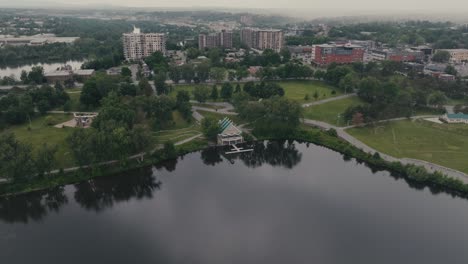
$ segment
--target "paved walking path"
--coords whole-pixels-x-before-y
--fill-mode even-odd
[[[436,164],[425,161],[414,159],[407,158],[403,158],[399,159],[376,150],[362,142],[345,131],[346,128],[338,127],[329,124],[324,122],[314,120],[304,119],[304,124],[317,127],[322,129],[327,130],[332,128],[336,130],[339,137],[344,140],[365,152],[372,154],[377,153],[385,160],[391,162],[400,162],[403,164],[411,164],[424,167],[427,171],[432,172],[438,171],[450,177],[456,178],[468,184],[468,175],[460,171],[452,169]],[[385,121],[391,121],[396,119],[392,119],[390,120],[384,120]]]
[[[307,107],[323,104],[330,102],[347,98],[356,96],[358,94],[354,93],[350,93],[352,94],[347,94],[335,97],[333,97],[318,101],[310,103],[302,104],[302,107],[306,108]]]

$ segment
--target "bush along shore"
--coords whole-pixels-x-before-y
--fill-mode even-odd
[[[372,155],[338,138],[335,130],[330,130],[326,132],[319,130],[296,130],[289,138],[270,136],[262,136],[257,135],[258,140],[294,140],[311,143],[329,148],[342,154],[347,158],[354,158],[358,161],[366,164],[375,171],[382,170],[386,170],[392,172],[392,177],[403,178],[412,187],[420,189],[427,187],[434,193],[444,192],[456,197],[468,198],[468,185],[457,179],[451,178],[438,172],[430,173],[423,167],[412,165],[404,165],[399,162],[389,162],[384,160],[377,154]],[[156,151],[150,155],[146,155],[145,160],[123,160],[117,165],[115,164],[102,166],[96,166],[68,173],[60,173],[27,181],[17,181],[10,183],[0,185],[0,196],[13,195],[51,188],[57,186],[75,183],[88,180],[96,177],[107,176],[151,165],[175,158],[193,152],[201,150],[208,147],[207,141],[202,140],[196,140],[177,147],[171,144],[166,144],[164,148]]]

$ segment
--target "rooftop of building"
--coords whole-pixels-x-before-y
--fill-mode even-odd
[[[468,120],[468,115],[466,114],[459,113],[457,114],[447,114],[447,117],[450,119],[464,119]]]

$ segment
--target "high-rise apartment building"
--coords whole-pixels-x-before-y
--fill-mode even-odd
[[[165,34],[161,33],[141,33],[139,28],[134,28],[134,31],[131,33],[127,33],[123,34],[123,39],[124,55],[126,59],[130,61],[135,60],[139,60],[147,57],[154,53],[154,52],[159,51],[165,54],[166,52],[166,38]]]
[[[199,49],[212,48],[222,47],[225,48],[232,48],[233,37],[232,36],[232,32],[223,30],[224,31],[218,32],[220,33],[204,34],[200,34],[199,37]]]
[[[278,52],[283,48],[284,42],[284,34],[281,30],[269,29],[245,28],[241,30],[241,39],[242,43],[246,44],[250,48],[258,49],[260,50],[271,49]]]

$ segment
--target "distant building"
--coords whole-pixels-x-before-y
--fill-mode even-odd
[[[463,123],[468,124],[468,115],[464,114],[447,114],[441,117],[440,116],[440,120],[447,123]]]
[[[242,131],[234,125],[234,123],[228,118],[224,118],[223,120],[219,121],[219,124],[221,129],[221,133],[219,133],[217,137],[217,141],[218,145],[230,145],[239,144],[244,142],[244,139],[242,135]]]
[[[64,70],[61,70],[50,72],[45,73],[44,76],[46,79],[48,83],[54,84],[58,82],[59,83],[64,83],[68,81],[74,81],[75,79],[79,81],[80,82],[84,82],[95,74],[95,72],[93,69],[87,70],[77,70],[65,69],[68,67],[64,67]]]
[[[323,44],[321,45],[314,45],[312,51],[312,62],[320,66],[326,66],[332,63],[345,64],[356,62],[363,62],[364,54],[364,47],[350,44],[341,45],[333,44]]]
[[[131,61],[140,60],[145,58],[157,51],[161,51],[164,55],[166,52],[166,35],[163,33],[141,33],[139,28],[134,28],[134,31],[131,33],[127,33],[123,34],[123,41],[124,55],[126,60]]]
[[[379,61],[386,60],[400,62],[415,62],[422,61],[424,58],[424,53],[420,51],[410,50],[387,49],[377,50],[375,49],[370,51],[370,60],[375,61]]]
[[[242,15],[240,18],[240,22],[245,25],[248,26],[249,26],[253,25],[253,16],[249,15]]]
[[[206,34],[200,34],[198,39],[199,49],[204,50],[202,49],[209,48],[216,48],[220,47],[225,48],[232,48],[233,44],[233,35],[231,31],[226,31],[224,30],[218,33]]]
[[[65,43],[70,44],[76,41],[79,37],[58,37],[54,34],[38,34],[31,36],[21,36],[17,37],[13,36],[4,36],[0,37],[0,44],[2,45],[19,46],[23,46],[27,45],[32,46],[41,46],[46,44],[59,43]]]
[[[468,49],[441,49],[437,51],[447,51],[450,55],[450,62],[453,63],[460,64],[458,63],[468,62]]]
[[[241,30],[241,42],[248,46],[250,48],[256,49],[260,50],[271,49],[278,52],[283,48],[284,42],[284,33],[280,30],[268,29],[245,28]]]

